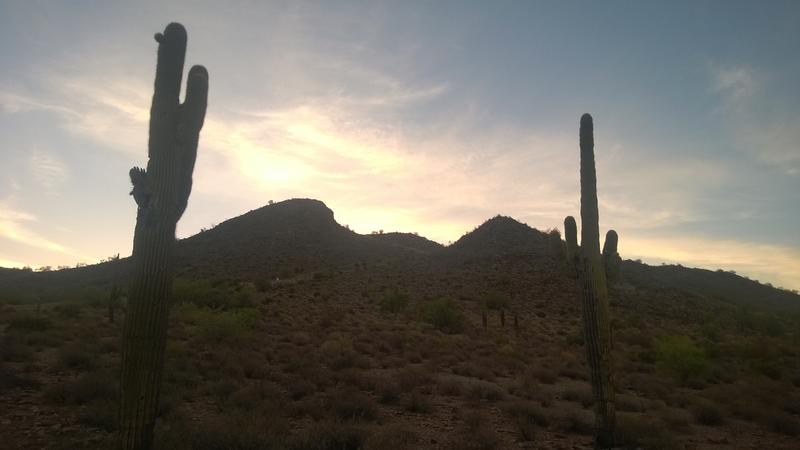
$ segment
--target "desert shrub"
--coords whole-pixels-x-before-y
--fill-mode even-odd
[[[429,400],[429,397],[421,392],[419,389],[414,389],[409,395],[405,402],[404,407],[405,410],[410,412],[417,413],[427,413],[431,411],[432,405]]]
[[[510,301],[509,297],[505,295],[500,293],[495,292],[488,295],[484,301],[485,305],[488,309],[496,310],[505,309],[509,305]]]
[[[374,401],[368,396],[360,392],[353,390],[337,391],[330,397],[331,409],[339,420],[349,420],[356,421],[365,420],[369,421],[374,420],[377,416],[377,407]]]
[[[467,384],[466,393],[466,397],[471,400],[476,401],[484,400],[490,402],[496,402],[505,398],[506,393],[501,387],[493,383],[481,381],[474,381]]]
[[[26,376],[21,376],[15,373],[12,369],[8,367],[0,360],[0,390],[12,389],[15,388],[28,388],[37,387],[40,383],[36,380]]]
[[[176,304],[183,304],[190,303],[200,307],[216,309],[248,308],[254,306],[254,299],[256,295],[256,289],[253,285],[247,284],[239,286],[234,290],[225,287],[224,284],[216,283],[206,280],[190,280],[178,278],[174,283],[173,302]]]
[[[44,395],[45,399],[52,403],[61,404],[83,405],[96,400],[115,398],[117,392],[117,388],[115,380],[110,374],[103,372],[96,372],[82,375],[75,379],[62,382],[51,386],[44,390]]]
[[[102,399],[91,402],[81,409],[77,420],[82,424],[101,429],[108,432],[112,432],[116,430],[117,426],[117,403],[108,399]]]
[[[79,370],[86,371],[91,370],[95,365],[93,357],[90,354],[83,346],[72,344],[64,347],[59,351],[58,360],[58,367],[65,369]]]
[[[380,402],[386,404],[390,404],[396,402],[399,398],[401,394],[401,389],[400,384],[392,380],[386,380],[380,384],[377,389],[377,393]]]
[[[448,396],[457,397],[463,395],[464,389],[464,383],[458,380],[450,379],[447,379],[439,381],[437,390],[440,394]]]
[[[216,418],[209,418],[200,423],[184,420],[173,422],[168,429],[159,430],[156,437],[156,449],[169,450],[256,450],[287,449],[288,435],[288,426],[284,417],[280,415],[275,415],[267,417],[254,413],[248,414],[229,414]]]
[[[491,363],[477,365],[474,361],[466,361],[459,364],[452,368],[453,373],[467,377],[476,378],[488,381],[494,381],[496,378],[494,373],[490,367]]]
[[[351,338],[343,336],[336,335],[322,343],[321,349],[324,359],[331,368],[335,370],[340,370],[353,367],[355,364],[357,354],[354,349]]]
[[[680,431],[687,430],[690,426],[690,421],[691,417],[689,413],[683,409],[671,408],[667,408],[659,415],[663,422],[673,431]]]
[[[459,333],[463,331],[465,320],[463,314],[458,310],[454,301],[447,298],[441,298],[431,302],[424,308],[423,315],[424,320],[432,325],[436,328],[446,333]]]
[[[398,313],[404,311],[407,307],[409,303],[409,298],[407,294],[396,289],[388,292],[380,299],[380,309],[385,312],[394,313]]]
[[[644,412],[646,408],[642,398],[626,394],[619,394],[615,396],[615,403],[617,411],[636,412]],[[588,404],[584,404],[585,407],[592,404],[592,400],[590,397]],[[591,391],[588,392],[591,398]]]
[[[723,411],[716,405],[708,401],[702,401],[692,407],[691,410],[697,422],[703,425],[712,426],[718,426],[723,424],[724,420]]]
[[[420,437],[416,431],[400,424],[394,424],[381,427],[375,434],[368,437],[365,443],[364,450],[404,450],[417,448],[420,441]]]
[[[591,435],[594,431],[594,420],[591,413],[584,411],[571,411],[564,415],[560,422],[560,426],[563,431],[584,435]]]
[[[536,436],[536,431],[537,427],[546,427],[548,424],[548,419],[541,407],[534,402],[530,401],[517,400],[502,405],[502,409],[514,418],[517,425],[521,440],[526,441],[534,441]]]
[[[359,426],[348,422],[343,423],[330,421],[324,422],[316,422],[305,434],[305,436],[292,443],[289,447],[293,450],[359,450],[363,449],[369,434],[366,430]]]
[[[9,335],[4,337],[0,343],[0,361],[5,362],[22,362],[29,361],[33,355],[33,350],[16,335]]]
[[[768,415],[764,420],[773,431],[790,436],[800,436],[800,421],[788,414],[779,412]]]
[[[12,332],[17,331],[21,332],[42,331],[49,330],[53,325],[50,319],[41,316],[33,315],[21,315],[11,320],[6,329],[7,332]]]
[[[626,414],[620,414],[618,418],[617,433],[618,444],[623,448],[628,449],[669,450],[683,448],[664,427],[659,421],[648,417]]]
[[[316,384],[308,380],[304,379],[292,379],[287,388],[290,398],[294,400],[298,400],[303,398],[310,394],[316,392],[317,388]]]
[[[707,372],[709,365],[705,352],[692,341],[689,337],[681,335],[663,337],[657,340],[654,347],[654,354],[658,365],[678,377],[680,380],[685,381],[692,377],[700,376]]]
[[[540,367],[535,368],[527,369],[525,376],[533,380],[537,380],[543,384],[553,384],[557,381],[558,377],[557,373],[554,371],[546,368]]]
[[[268,383],[262,383],[250,384],[239,388],[232,392],[228,393],[229,386],[225,385],[225,394],[220,397],[226,398],[229,404],[243,411],[267,411],[272,412],[277,411],[283,408],[286,402],[284,395],[276,385]]]
[[[254,308],[243,308],[228,310],[218,310],[192,305],[183,305],[176,309],[176,315],[196,326],[197,335],[205,340],[213,342],[220,342],[224,340],[242,335],[256,326],[261,316],[258,310]]]
[[[465,414],[462,427],[453,438],[453,448],[468,450],[492,450],[498,448],[500,441],[498,436],[494,429],[488,416],[480,411],[470,411]]]
[[[568,388],[562,392],[561,397],[563,400],[581,403],[582,407],[586,408],[592,405],[594,400],[592,395],[591,388],[588,386],[581,385]]]
[[[177,278],[173,284],[173,303],[178,304],[191,303],[198,306],[215,307],[220,308],[225,304],[223,291],[212,286],[210,282],[206,280],[202,281]]]
[[[79,318],[82,314],[82,305],[75,303],[66,303],[62,304],[56,305],[53,309],[59,317],[66,319],[74,319]]]
[[[405,367],[397,372],[395,376],[395,379],[403,392],[410,392],[412,389],[430,384],[432,379],[429,373],[422,368],[410,366],[409,367]]]

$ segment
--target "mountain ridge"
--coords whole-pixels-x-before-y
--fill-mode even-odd
[[[359,234],[336,222],[334,212],[318,199],[297,198],[269,204],[229,219],[214,227],[178,241],[176,252],[176,271],[180,276],[199,277],[229,277],[245,280],[272,278],[284,272],[321,270],[332,267],[386,263],[415,266],[473,264],[489,259],[506,258],[511,256],[528,258],[550,267],[553,256],[546,234],[507,216],[498,215],[489,219],[450,245],[445,246],[418,235],[398,232]],[[672,290],[694,295],[727,299],[737,303],[762,302],[772,307],[800,307],[800,296],[725,272],[672,266],[651,266],[626,259],[624,280],[640,289]],[[47,290],[44,285],[67,286],[105,285],[123,277],[129,258],[78,268],[47,272],[29,272],[13,269],[0,269],[0,291]]]

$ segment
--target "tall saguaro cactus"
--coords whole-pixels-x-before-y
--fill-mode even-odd
[[[172,295],[173,263],[176,224],[185,210],[190,192],[198,142],[206,111],[209,75],[203,66],[193,66],[189,72],[184,104],[179,101],[187,38],[185,27],[177,23],[172,23],[154,37],[159,44],[154,93],[151,108],[147,169],[134,168],[129,172],[133,187],[132,193],[138,207],[132,254],[133,268],[128,310],[123,331],[118,448],[123,449],[151,449],[166,344],[169,303]]]
[[[585,346],[595,404],[596,424],[596,446],[602,448],[613,447],[615,438],[615,414],[614,391],[612,374],[610,316],[606,275],[602,262],[599,240],[599,220],[594,153],[593,126],[592,116],[585,114],[581,118],[580,127],[581,225],[581,238],[579,278],[582,289],[582,302]]]

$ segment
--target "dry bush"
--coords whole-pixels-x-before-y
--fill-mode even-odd
[[[488,416],[480,411],[472,410],[465,413],[462,426],[453,436],[452,445],[453,450],[493,450],[498,448],[500,441]]]
[[[632,414],[619,414],[617,420],[617,428],[618,444],[627,449],[670,450],[675,450],[683,448],[665,428],[663,424],[658,420],[650,417]]]
[[[724,414],[721,408],[712,402],[706,401],[701,401],[691,407],[691,411],[698,423],[709,426],[718,426],[724,424]]]
[[[475,401],[479,401],[484,400],[490,402],[496,402],[502,400],[506,397],[506,392],[499,386],[493,383],[475,380],[467,383],[465,397],[470,400]]]
[[[105,372],[96,372],[84,374],[73,380],[66,381],[47,387],[44,391],[44,398],[52,403],[74,405],[82,405],[95,400],[115,398],[117,394],[116,378],[109,373]]]
[[[346,390],[337,390],[330,396],[329,400],[330,408],[337,418],[341,420],[354,421],[371,421],[376,419],[378,415],[378,411],[377,406],[374,400],[368,396],[355,390],[348,389]]]
[[[409,412],[426,414],[432,410],[432,404],[430,403],[429,396],[422,393],[419,389],[415,389],[409,394],[404,403],[404,409]]]
[[[594,400],[590,386],[586,385],[582,385],[578,386],[573,386],[563,391],[561,397],[563,400],[580,403],[583,408],[588,408],[593,404]]]
[[[591,412],[583,410],[571,410],[564,415],[559,422],[560,429],[566,432],[584,435],[591,435],[594,431],[594,418]]]
[[[364,446],[364,450],[404,450],[417,448],[421,440],[419,434],[411,428],[401,424],[392,424],[380,428],[372,435],[367,438]]]
[[[86,371],[92,370],[95,366],[94,358],[89,350],[84,346],[76,344],[71,344],[60,349],[58,356],[58,362],[56,368]]]

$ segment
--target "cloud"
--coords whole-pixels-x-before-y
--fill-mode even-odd
[[[745,107],[747,102],[756,94],[759,85],[756,73],[752,68],[741,66],[727,66],[711,65],[710,69],[711,75],[711,88],[713,92],[724,97],[726,101],[726,106],[730,108],[737,109]]]
[[[30,159],[30,168],[33,178],[48,195],[57,195],[59,187],[66,182],[69,176],[69,170],[64,162],[53,154],[44,151],[36,147],[32,153]]]
[[[39,234],[29,229],[26,224],[37,222],[37,217],[24,211],[13,208],[4,203],[0,203],[0,237],[32,247],[39,249],[78,257],[83,259],[87,259],[68,247]]]
[[[741,66],[724,66],[710,65],[711,91],[719,97],[721,104],[720,110],[729,127],[732,136],[740,150],[761,162],[778,169],[788,175],[795,176],[800,175],[800,119],[795,111],[784,112],[777,106],[781,99],[770,90],[774,87],[767,83],[768,78],[751,67]]]

